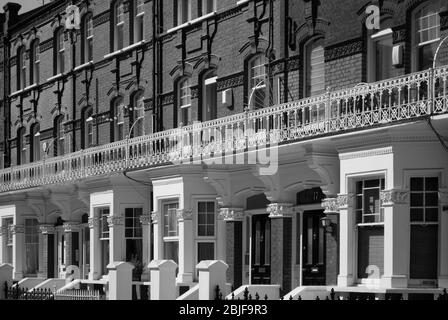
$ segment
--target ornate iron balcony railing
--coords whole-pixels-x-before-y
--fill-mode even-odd
[[[36,162],[0,170],[0,193],[58,183],[72,182],[78,180],[123,171],[175,163],[184,163],[193,160],[242,152],[252,149],[297,141],[329,134],[343,133],[349,130],[365,128],[448,112],[448,84],[447,80],[448,66],[444,66],[373,83],[361,84],[351,88],[333,91],[317,96],[270,107],[245,112],[226,117],[108,144],[79,151],[62,156],[49,158]]]

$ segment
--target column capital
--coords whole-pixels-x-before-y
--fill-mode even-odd
[[[112,215],[107,217],[107,221],[110,228],[114,227],[115,226],[119,226],[124,225],[124,218],[121,216],[114,216]]]
[[[151,215],[149,214],[144,214],[139,217],[139,219],[141,224],[144,225],[150,225],[151,223]]]
[[[242,221],[243,219],[243,209],[241,208],[220,208],[219,216],[225,221]]]
[[[337,204],[339,209],[347,209],[353,207],[354,194],[348,193],[350,194],[338,194],[337,199]]]
[[[291,217],[293,212],[293,204],[289,203],[270,203],[267,208],[267,212],[269,213],[269,217],[272,218],[276,218]]]
[[[322,200],[321,206],[325,209],[324,213],[327,214],[335,214],[339,213],[338,197],[332,197],[330,198],[326,198]]]
[[[408,190],[396,189],[392,189],[388,190],[382,190],[380,193],[381,206],[391,206],[399,204],[405,204],[408,202],[409,192]]]
[[[11,225],[10,224],[9,229],[12,235],[23,233],[25,232],[25,229],[23,225]]]
[[[55,229],[54,225],[50,224],[41,224],[39,227],[41,233],[44,234],[53,234],[55,233]]]
[[[158,222],[158,213],[157,211],[153,211],[151,214],[151,220],[153,224],[157,224]]]
[[[92,229],[99,226],[100,222],[100,218],[98,217],[89,217],[88,220],[88,225],[90,229]]]
[[[177,217],[178,221],[191,220],[192,220],[193,212],[191,209],[178,209],[177,212]]]
[[[448,188],[440,188],[439,191],[439,196],[440,202],[442,206],[448,206]]]
[[[78,232],[80,228],[80,224],[77,222],[66,222],[63,224],[63,228],[64,232]]]

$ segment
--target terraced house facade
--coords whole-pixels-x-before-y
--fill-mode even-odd
[[[180,295],[198,282],[197,264],[203,260],[223,260],[228,264],[227,281],[236,289],[244,284],[280,285],[282,294],[298,295],[306,286],[331,286],[342,292],[432,294],[448,286],[448,94],[448,40],[448,5],[442,0],[353,0],[331,1],[307,0],[136,0],[66,1],[56,0],[22,15],[19,4],[7,3],[0,15],[0,76],[1,150],[0,191],[0,262],[13,264],[15,280],[41,281],[62,278],[76,265],[84,282],[107,283],[109,262],[126,261],[134,263],[134,281],[150,280],[147,266],[153,260],[174,260],[178,265],[176,280]],[[79,29],[66,28],[73,20],[66,7],[79,8]],[[369,23],[379,17],[379,30]]]

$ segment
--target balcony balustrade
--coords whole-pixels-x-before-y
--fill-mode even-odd
[[[363,83],[351,88],[326,92],[321,95],[257,110],[250,110],[230,116],[124,140],[87,149],[61,156],[48,158],[40,161],[0,170],[0,192],[5,192],[53,184],[70,182],[111,173],[177,163],[242,152],[247,150],[294,142],[326,135],[343,133],[351,130],[367,128],[440,114],[448,113],[448,65],[374,83]]]

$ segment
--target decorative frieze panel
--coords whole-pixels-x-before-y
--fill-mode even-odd
[[[363,52],[363,43],[362,39],[354,39],[335,45],[325,48],[325,63],[333,60],[340,59],[345,57],[354,55]]]
[[[173,104],[174,102],[174,93],[172,92],[168,93],[166,93],[162,95],[161,99],[161,103],[162,105],[166,105]]]
[[[223,79],[218,79],[217,85],[217,89],[218,91],[222,91],[231,88],[242,86],[244,83],[244,76],[242,73],[238,73],[228,76],[221,78]]]
[[[25,229],[23,225],[10,225],[9,228],[10,228],[9,231],[10,231],[12,235],[23,233],[25,232]]]
[[[352,194],[339,194],[337,198],[337,204],[339,209],[347,209],[353,207],[354,195]]]
[[[55,227],[53,225],[49,224],[43,224],[39,226],[41,234],[54,234],[55,232]]]
[[[380,193],[380,198],[382,207],[383,206],[391,206],[397,204],[406,204],[408,201],[409,193],[410,192],[406,190],[393,189],[389,190],[382,190]]]
[[[93,26],[96,27],[108,21],[109,21],[110,17],[110,10],[107,10],[93,17]]]
[[[141,224],[144,225],[150,225],[151,223],[151,215],[149,214],[144,214],[139,217],[139,219]]]
[[[324,213],[329,214],[334,213],[338,213],[339,211],[339,209],[338,198],[325,198],[327,199],[323,199],[321,204],[324,209],[325,209]]]
[[[92,218],[91,216],[88,220],[88,225],[90,229],[91,227],[91,229],[99,226],[100,222],[100,218],[96,217]]]
[[[221,218],[225,221],[242,221],[243,219],[243,209],[241,208],[220,208],[220,213],[219,211],[220,218]]]
[[[42,53],[52,48],[53,46],[53,38],[51,38],[49,39],[44,41],[39,44],[39,48],[41,54]]]
[[[190,209],[178,209],[177,212],[177,217],[178,221],[190,220],[192,219],[193,211]]]
[[[107,218],[107,222],[110,228],[113,228],[115,226],[119,226],[124,225],[124,218],[121,216],[108,216]]]
[[[272,218],[276,218],[291,217],[291,216],[293,212],[292,207],[293,205],[289,203],[270,203],[267,208],[267,212],[269,213],[269,217]]]
[[[67,222],[63,224],[63,228],[64,232],[78,232],[80,228],[80,224],[76,222]]]

